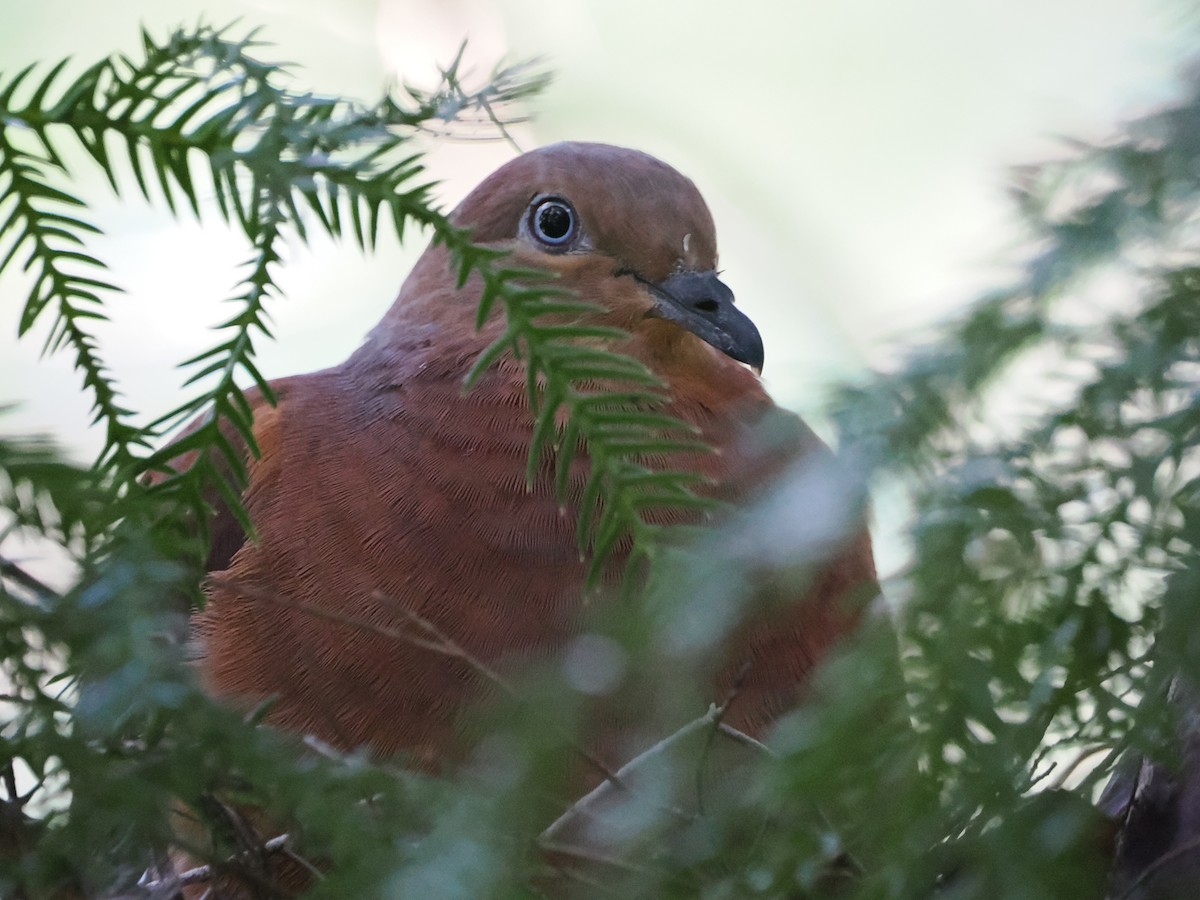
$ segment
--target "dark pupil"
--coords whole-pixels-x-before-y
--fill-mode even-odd
[[[540,212],[538,218],[538,226],[541,233],[547,238],[553,240],[561,240],[569,233],[571,226],[571,213],[561,205],[549,205]]]

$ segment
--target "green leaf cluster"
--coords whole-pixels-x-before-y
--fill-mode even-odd
[[[244,869],[245,839],[230,823],[232,803],[278,812],[277,820],[303,822],[305,852],[331,864],[320,888],[331,896],[356,895],[380,884],[409,857],[396,849],[429,830],[430,803],[419,780],[353,756],[305,754],[256,724],[264,710],[243,721],[199,692],[186,666],[182,598],[196,596],[207,539],[204,527],[216,502],[228,507],[252,533],[239,497],[248,453],[256,453],[246,382],[270,402],[272,390],[254,363],[255,342],[269,337],[268,304],[276,298],[282,242],[291,234],[305,240],[313,228],[372,250],[385,223],[401,241],[418,225],[448,248],[462,278],[478,277],[484,286],[481,318],[502,307],[509,327],[480,365],[512,352],[529,364],[531,406],[539,415],[529,472],[547,450],[557,456],[561,491],[574,453],[584,450],[593,460],[580,548],[591,548],[597,575],[619,541],[632,533],[640,556],[651,554],[657,535],[642,517],[649,509],[696,506],[689,477],[653,461],[696,442],[676,436],[687,428],[663,413],[664,389],[639,363],[594,345],[624,337],[575,322],[586,307],[532,273],[504,265],[504,253],[478,245],[434,205],[412,138],[475,119],[503,132],[510,105],[542,87],[546,77],[522,65],[501,68],[479,89],[466,86],[460,55],[444,72],[439,90],[388,95],[372,106],[292,90],[284,67],[258,60],[256,40],[202,26],[158,40],[143,33],[141,56],[104,59],[65,83],[66,61],[36,79],[33,65],[0,83],[0,276],[19,265],[32,277],[20,320],[21,334],[48,320],[48,352],[71,352],[105,436],[104,450],[90,468],[70,465],[45,441],[16,439],[0,442],[0,483],[7,533],[56,543],[75,578],[65,591],[41,583],[16,560],[5,559],[2,585],[7,766],[1,843],[17,849],[0,860],[2,892],[105,891],[129,888],[144,871],[161,871],[168,839],[200,859]],[[188,399],[141,426],[104,362],[94,328],[114,287],[87,242],[99,232],[68,182],[79,147],[121,194],[123,172],[142,195],[179,213],[218,218],[240,230],[251,250],[215,346],[183,362]],[[445,806],[467,809],[474,824],[513,816],[513,808],[484,797],[496,815],[484,816],[466,792]],[[194,843],[183,837],[171,811],[181,802],[196,818]],[[169,446],[164,437],[191,419],[192,425]],[[179,472],[172,462],[185,453],[191,464]],[[512,870],[523,881],[529,863]]]
[[[231,809],[254,807],[291,829],[272,846],[316,867],[314,896],[529,896],[531,892],[626,897],[1098,898],[1104,895],[1106,825],[1094,799],[1122,752],[1169,763],[1177,757],[1168,683],[1200,679],[1200,504],[1200,253],[1195,242],[1200,174],[1200,86],[1100,144],[1072,144],[1058,161],[1018,171],[1012,192],[1029,230],[1029,255],[1011,282],[975,302],[894,368],[837,393],[842,462],[812,482],[857,509],[863,483],[908,494],[910,565],[885,585],[891,613],[867,618],[860,635],[819,673],[806,704],[779,724],[767,748],[729,735],[719,707],[700,717],[700,672],[749,611],[782,582],[792,590],[813,572],[804,526],[768,500],[683,544],[655,522],[698,505],[694,477],[669,463],[704,448],[666,412],[665,388],[637,363],[610,351],[622,333],[580,324],[587,304],[459,230],[433,206],[411,138],[464,114],[495,124],[539,79],[505,68],[480,90],[466,89],[455,61],[441,90],[365,106],[291,91],[281,67],[258,61],[252,40],[202,28],[144,42],[142,58],[103,60],[60,88],[64,66],[35,81],[31,69],[0,82],[0,269],[24,266],[31,278],[21,329],[49,317],[50,349],[72,353],[107,441],[94,467],[70,466],[46,441],[0,439],[0,496],[9,536],[35,536],[57,545],[78,569],[66,590],[39,582],[14,558],[0,559],[0,643],[4,664],[0,893],[33,896],[158,891],[170,842],[220,870],[260,879],[262,847],[248,843]],[[476,715],[487,738],[457,776],[433,777],[276,733],[211,702],[193,683],[180,645],[185,596],[194,588],[205,541],[190,536],[219,497],[237,511],[243,447],[255,447],[243,381],[270,395],[253,362],[254,342],[266,337],[283,235],[319,230],[373,248],[382,222],[402,238],[422,226],[449,249],[461,279],[482,284],[480,323],[501,312],[504,324],[473,376],[508,354],[525,365],[531,414],[530,480],[550,466],[561,497],[583,450],[590,462],[579,537],[597,578],[623,539],[651,576],[621,602],[596,605],[582,648],[622,672],[649,743],[675,733],[614,780],[585,843],[545,830],[580,759],[584,698],[571,668],[530,670]],[[190,398],[143,428],[123,405],[92,330],[112,289],[86,243],[97,231],[66,186],[63,140],[79,145],[121,191],[120,171],[145,195],[240,228],[251,251],[216,346],[186,363]],[[159,450],[165,431],[208,413],[179,445]],[[184,449],[198,461],[180,474],[167,464]],[[582,800],[567,819],[597,813]]]

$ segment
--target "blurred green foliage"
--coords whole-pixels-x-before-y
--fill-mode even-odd
[[[800,577],[816,556],[803,535],[775,535],[772,552],[758,552],[764,509],[732,515],[722,529],[673,540],[641,518],[647,506],[693,505],[687,473],[650,471],[619,446],[668,451],[689,440],[673,420],[630,415],[631,404],[659,403],[662,387],[616,354],[572,355],[573,332],[539,322],[578,309],[578,302],[477,246],[433,206],[409,137],[448,115],[494,116],[540,84],[527,70],[500,70],[483,89],[465,90],[451,65],[442,91],[367,106],[290,91],[283,71],[252,56],[252,43],[204,28],[144,42],[144,59],[103,60],[64,87],[27,70],[0,83],[0,269],[20,263],[34,278],[21,328],[50,316],[50,351],[72,352],[108,441],[93,467],[73,467],[39,439],[0,440],[0,494],[7,532],[57,543],[79,568],[73,587],[58,593],[3,559],[0,624],[4,676],[0,894],[172,896],[163,852],[174,842],[213,864],[263,878],[266,851],[315,862],[314,896],[516,897],[569,891],[588,896],[1049,898],[1103,896],[1111,831],[1093,799],[1123,751],[1172,760],[1171,677],[1196,678],[1197,602],[1200,255],[1195,244],[1200,177],[1200,91],[1194,83],[1176,104],[1132,123],[1105,145],[1072,145],[1062,160],[1021,171],[1013,191],[1031,234],[1031,257],[1009,285],[978,301],[890,372],[837,394],[842,464],[823,479],[854,509],[868,485],[899,481],[912,498],[911,566],[887,588],[893,604],[818,674],[809,703],[780,723],[766,748],[721,729],[719,709],[697,719],[697,670],[755,600],[744,585]],[[219,424],[254,446],[239,376],[270,392],[253,364],[285,232],[317,228],[374,246],[380,221],[428,227],[486,287],[481,317],[497,305],[509,326],[495,352],[515,352],[530,368],[533,456],[583,440],[596,467],[581,542],[599,560],[628,532],[651,577],[616,609],[594,609],[595,648],[620,658],[645,710],[644,733],[664,742],[620,775],[626,787],[567,811],[566,773],[578,764],[579,691],[559,669],[532,670],[478,712],[479,750],[456,776],[433,777],[275,732],[213,703],[194,684],[181,649],[179,597],[196,595],[208,505],[221,496],[235,509],[243,464]],[[76,141],[120,189],[114,173],[128,170],[146,196],[235,222],[253,250],[217,346],[184,364],[196,393],[146,427],[135,426],[90,331],[111,288],[86,242],[97,230],[68,188],[62,140]],[[198,463],[150,489],[141,476],[167,470],[161,435],[204,411],[212,416],[185,441]],[[231,824],[232,807],[259,807],[288,831],[256,854]],[[579,385],[594,377],[626,383],[626,397],[587,394]],[[1043,374],[1032,402],[1012,411],[1030,368]],[[213,209],[200,202],[195,170],[207,171]],[[199,820],[182,831],[171,810],[181,801]],[[572,831],[585,811],[598,814],[583,840]],[[555,436],[559,414],[576,430]]]

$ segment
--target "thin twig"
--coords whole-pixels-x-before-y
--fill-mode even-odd
[[[277,595],[273,592],[261,590],[226,577],[209,575],[209,584],[237,592],[247,597],[302,611],[311,615],[394,640],[457,660],[514,699],[520,695],[508,681],[445,634],[435,625],[380,591],[372,592],[372,598],[395,609],[413,625],[426,633],[424,637],[348,615],[313,604]],[[616,772],[584,747],[568,736],[569,747],[607,781],[619,789],[628,791]]]
[[[373,591],[372,598],[397,610],[411,622],[431,636],[444,647],[445,654],[466,664],[479,674],[497,685],[511,697],[518,698],[516,690],[496,673],[468,652],[431,622],[406,607],[399,601],[379,591]],[[580,744],[571,735],[563,733],[571,749],[596,770],[607,783],[628,794],[631,790],[621,777],[620,770],[615,772],[601,760]],[[665,811],[677,816],[683,815],[669,806]]]
[[[296,852],[290,847],[285,846],[280,849],[281,853],[302,867],[318,881],[325,880],[326,874],[320,868],[305,857]]]
[[[11,579],[36,595],[39,600],[51,600],[58,599],[62,595],[29,573],[17,563],[5,557],[0,557],[0,577]]]
[[[1105,774],[1109,773],[1119,758],[1128,748],[1128,737],[1113,744],[1105,756],[1082,781],[1081,785],[1077,785],[1077,790],[1090,788],[1093,783]]]
[[[426,647],[463,663],[485,679],[498,686],[510,697],[517,697],[516,689],[501,676],[447,635],[433,623],[407,607],[400,601],[376,589],[371,595],[372,600],[397,612],[415,627],[432,637],[433,642],[423,642]]]
[[[579,862],[618,869],[642,876],[655,872],[652,868],[575,844],[563,843],[555,839],[570,823],[612,794],[609,784],[601,784],[581,798],[541,833],[538,838],[538,848],[549,854],[564,856]],[[621,767],[617,774],[624,780],[637,769],[688,737],[703,729],[711,729],[713,735],[720,733],[739,743],[774,757],[774,752],[752,737],[720,721],[728,706],[728,701],[722,705],[712,704],[705,714],[682,727]],[[573,875],[570,869],[550,861],[556,870],[569,875]],[[679,811],[674,811],[676,815],[691,818]]]
[[[217,575],[210,575],[207,582],[213,586],[230,590],[250,599],[296,609],[314,616],[390,639],[404,642],[416,647],[457,659],[510,694],[514,691],[500,676],[462,650],[456,643],[439,640],[430,640],[389,627],[351,616],[314,604],[281,596],[273,592],[259,589],[237,580]],[[411,619],[425,623],[421,618],[412,613]]]
[[[509,682],[447,635],[436,625],[381,591],[374,591],[371,598],[395,610],[423,634],[416,634],[368,621],[306,602],[280,596],[226,577],[209,575],[209,584],[237,592],[249,598],[299,610],[311,615],[434,652],[460,662],[511,697],[518,697],[517,691]],[[554,845],[554,836],[570,822],[616,790],[629,794],[633,793],[625,779],[630,772],[702,728],[708,728],[746,746],[772,756],[773,752],[754,738],[722,722],[721,717],[728,706],[729,700],[720,706],[713,704],[706,713],[657,743],[614,772],[587,750],[571,739],[570,747],[606,779],[574,804],[539,835],[539,846],[561,853],[564,847]],[[675,807],[662,807],[664,812],[686,821],[693,818]]]
[[[749,735],[723,722],[718,722],[717,729],[720,733],[737,742],[757,750],[772,758],[778,758],[776,752],[760,741]]]
[[[270,854],[253,824],[249,822],[243,810],[232,807],[213,794],[207,793],[200,797],[200,809],[216,827],[221,827],[239,849],[223,864],[237,877],[252,883],[269,896],[278,893],[278,886],[272,872],[268,858]]]
[[[10,759],[5,765],[3,773],[3,781],[4,787],[8,795],[7,803],[14,805],[19,809],[23,804],[22,800],[17,788],[15,772],[13,761]]]
[[[642,875],[653,873],[651,868],[582,847],[550,841],[539,841],[539,845],[543,851],[556,854],[592,864],[598,864]]]
[[[478,98],[479,103],[486,113],[488,118],[498,130],[504,140],[511,146],[513,150],[519,154],[524,152],[518,143],[512,136],[505,123],[498,116],[491,105],[481,93]]]
[[[704,805],[704,770],[716,736],[719,732],[723,717],[742,689],[745,677],[751,664],[745,661],[740,667],[734,679],[733,685],[725,700],[717,707],[715,713],[710,709],[712,716],[712,726],[696,765],[695,782],[697,809],[702,816],[705,812]]]
[[[187,870],[180,874],[144,883],[142,887],[145,891],[150,892],[170,887],[182,887],[211,881],[215,873],[214,867],[211,863]],[[268,854],[284,851],[291,835],[284,833],[266,841],[254,851],[244,851],[229,858],[224,865],[237,863],[251,852]]]
[[[749,746],[771,753],[764,745],[734,728],[718,722],[722,707],[713,704],[704,715],[688,723],[634,758],[617,770],[617,776],[624,783],[630,774],[651,760],[661,755],[678,743],[702,729],[711,728],[716,721],[720,725],[719,732]],[[573,821],[607,798],[612,791],[608,784],[600,784],[577,801],[544,830],[539,837],[539,844],[551,841]],[[688,815],[676,810],[675,815],[688,819]]]
[[[1109,745],[1103,744],[1083,748],[1065,765],[1054,780],[1047,786],[1046,790],[1059,790],[1063,789],[1067,780],[1085,761],[1109,749]]]

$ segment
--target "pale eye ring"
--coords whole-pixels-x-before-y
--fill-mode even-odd
[[[572,242],[578,230],[578,218],[571,204],[562,198],[548,197],[535,202],[531,207],[528,222],[530,232],[539,243],[551,250],[561,250]]]

